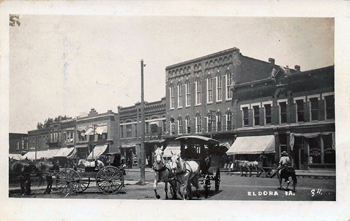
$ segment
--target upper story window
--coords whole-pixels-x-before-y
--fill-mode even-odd
[[[265,114],[264,113],[265,117],[265,125],[270,124],[271,124],[271,104],[264,104]]]
[[[218,113],[216,117],[217,118],[216,121],[216,125],[217,131],[221,131],[222,129],[222,117],[221,113]]]
[[[175,130],[176,130],[175,126],[175,122],[174,118],[171,118],[170,121],[170,133],[171,135],[175,135]]]
[[[175,107],[175,99],[174,90],[174,86],[170,86],[169,90],[171,91],[169,91],[170,95],[170,109],[174,109]]]
[[[304,122],[304,101],[303,99],[299,99],[295,101],[296,105],[297,115],[296,114],[297,120],[296,118],[297,122]]]
[[[254,105],[253,107],[254,121],[254,125],[257,126],[260,124],[260,120],[259,111],[260,108],[259,105]]]
[[[120,130],[121,138],[124,138],[124,134],[123,130],[124,128],[122,124],[120,127]]]
[[[191,133],[191,131],[190,118],[188,117],[187,116],[185,120],[186,128],[186,133]]]
[[[222,76],[218,75],[216,78],[216,100],[218,101],[222,101]]]
[[[196,123],[195,121],[196,125],[196,133],[200,133],[201,131],[201,116],[200,115],[196,115],[195,119]]]
[[[311,119],[312,121],[317,120],[318,120],[318,99],[316,96],[315,98],[311,98],[309,99],[310,101],[310,109]]]
[[[127,125],[126,126],[126,131],[127,137],[132,137],[132,126],[133,125],[129,124]]]
[[[200,105],[202,102],[202,86],[199,79],[198,80],[197,79],[195,83],[196,99],[196,105]]]
[[[335,117],[335,110],[334,95],[329,95],[324,97],[325,101],[325,107],[326,119],[334,119]]]
[[[233,93],[231,89],[232,81],[232,73],[227,73],[226,76],[226,100],[231,100],[232,98]]]
[[[138,128],[137,128],[138,126],[137,122],[134,126],[135,133],[135,137],[139,136],[138,135]]]
[[[183,134],[183,123],[182,118],[179,118],[178,121],[178,134]]]
[[[211,77],[210,76],[207,80],[207,103],[212,103],[213,101],[213,82]]]
[[[249,107],[244,107],[242,108],[243,116],[243,124],[244,126],[248,126],[249,124],[248,108]]]
[[[228,130],[228,131],[232,129],[233,129],[232,126],[232,113],[230,112],[229,111],[226,115],[226,130]]]
[[[280,117],[280,121],[281,125],[283,123],[287,123],[287,102],[283,101],[284,102],[279,102]]]
[[[182,107],[183,99],[183,86],[182,84],[178,84],[178,108],[181,108]]]
[[[186,96],[186,107],[190,106],[191,104],[191,93],[190,86],[190,82],[186,82],[185,86]]]
[[[207,120],[207,132],[211,132],[214,131],[213,125],[214,126],[215,124],[215,117],[212,115],[208,115]]]

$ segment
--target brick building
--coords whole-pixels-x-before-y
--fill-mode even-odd
[[[136,103],[135,105],[128,107],[118,107],[118,111],[120,119],[120,143],[121,151],[127,161],[130,161],[136,164],[135,159],[139,159],[136,157],[141,155],[138,153],[140,152],[141,110],[141,103]],[[155,146],[160,146],[164,145],[164,141],[162,138],[166,130],[166,99],[162,98],[161,100],[153,102],[145,102],[145,150],[147,162],[147,166],[151,166],[153,161],[153,157],[152,153]]]
[[[198,134],[214,138],[220,141],[222,145],[235,147],[235,153],[232,148],[227,152],[240,159],[257,160],[261,153],[268,156],[265,164],[271,165],[278,160],[281,151],[286,150],[292,158],[294,166],[298,169],[334,167],[334,149],[328,147],[332,142],[334,135],[334,66],[301,72],[297,64],[294,69],[278,66],[272,58],[265,62],[242,55],[237,47],[226,50],[166,67],[166,91],[167,133],[164,137],[168,143],[173,143],[176,137],[187,134]],[[243,150],[237,152],[238,143]],[[237,137],[237,145],[233,144]]]
[[[295,67],[296,71],[281,67],[275,66],[272,71],[271,76],[261,76],[261,79],[243,81],[237,83],[233,89],[233,107],[235,134],[240,142],[234,144],[232,149],[227,152],[248,159],[253,160],[259,152],[253,152],[257,149],[255,143],[264,143],[263,139],[271,139],[272,155],[272,161],[276,162],[279,158],[282,151],[287,151],[292,160],[292,165],[297,169],[301,170],[335,168],[335,123],[334,100],[334,66],[332,66],[311,70],[301,72],[299,66]],[[240,150],[244,144],[245,140],[251,142],[245,153]],[[238,148],[238,144],[243,145]]]

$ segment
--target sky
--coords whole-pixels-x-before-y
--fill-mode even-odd
[[[159,16],[133,16],[69,15],[20,15],[20,26],[9,27],[9,133],[26,133],[30,130],[35,130],[38,122],[43,123],[45,119],[64,115],[75,117],[88,112],[94,107],[98,113],[104,113],[110,110],[117,112],[119,106],[125,107],[133,105],[141,100],[141,73],[140,60],[143,59],[146,65],[144,69],[145,81],[145,101],[152,102],[165,97],[165,70],[167,66],[235,47],[239,48],[242,55],[265,61],[274,57],[276,64],[293,68],[299,64],[302,71],[334,65],[334,20],[329,18],[278,18],[182,16],[173,17]]]

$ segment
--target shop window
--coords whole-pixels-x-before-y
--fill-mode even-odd
[[[326,114],[326,119],[333,119],[335,118],[335,114],[334,111],[335,113],[334,102],[334,95],[330,95],[332,96],[326,96],[325,98]]]
[[[271,124],[271,104],[266,104],[264,105],[265,111],[265,124]]]
[[[280,153],[282,153],[284,151],[288,152],[287,151],[287,135],[285,134],[280,134],[279,137]]]
[[[257,126],[259,125],[260,118],[259,117],[259,106],[253,106],[254,120],[254,125]]]
[[[312,121],[317,120],[318,120],[318,98],[310,98],[310,102],[311,110],[310,109],[311,115],[311,119]]]
[[[304,104],[303,100],[296,100],[297,112],[297,122],[303,122],[304,120]]]
[[[249,107],[244,107],[242,108],[243,116],[243,124],[244,126],[248,126],[249,124],[248,108]]]
[[[323,137],[322,135],[324,150],[324,163],[327,164],[335,164],[335,158],[336,160],[335,151],[333,148],[333,144],[332,135],[324,135]]]
[[[286,102],[281,102],[279,103],[280,111],[280,121],[281,125],[282,123],[286,123],[287,121],[287,111]]]
[[[320,164],[321,162],[321,152],[320,137],[315,137],[317,138],[311,138],[307,139],[309,140],[309,163],[312,164]]]

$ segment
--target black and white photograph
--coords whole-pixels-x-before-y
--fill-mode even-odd
[[[229,209],[233,202],[238,214],[238,207],[250,204],[252,208],[266,205],[266,210],[283,210],[292,203],[294,212],[306,205],[315,206],[316,201],[325,209],[329,203],[337,203],[345,198],[339,190],[349,178],[336,172],[347,164],[346,142],[339,137],[349,133],[340,132],[338,122],[349,123],[342,99],[348,108],[348,94],[338,94],[345,90],[337,88],[337,82],[347,81],[337,71],[337,21],[335,16],[243,16],[197,13],[186,15],[168,15],[164,13],[137,14],[133,11],[129,13],[51,13],[29,13],[25,10],[7,10],[7,73],[1,76],[7,101],[6,120],[6,139],[2,169],[7,176],[5,198],[15,205],[24,202],[32,207],[37,203],[50,202],[59,205],[92,203],[80,210],[107,209],[102,205],[126,204],[142,206],[162,205],[162,209],[173,204],[176,211],[183,206],[206,209],[203,203]],[[346,218],[339,210],[339,216],[319,217],[315,215],[307,219],[342,220]],[[213,214],[208,217],[181,217],[180,220],[213,219]],[[223,220],[233,220],[235,216],[226,211]],[[67,211],[59,220],[72,220]],[[104,216],[97,220],[113,220],[112,216]],[[288,220],[300,219],[289,215]],[[128,215],[136,208],[129,207]],[[91,218],[87,214],[80,219]],[[249,213],[246,206],[242,211]],[[143,220],[152,219],[141,216]]]

